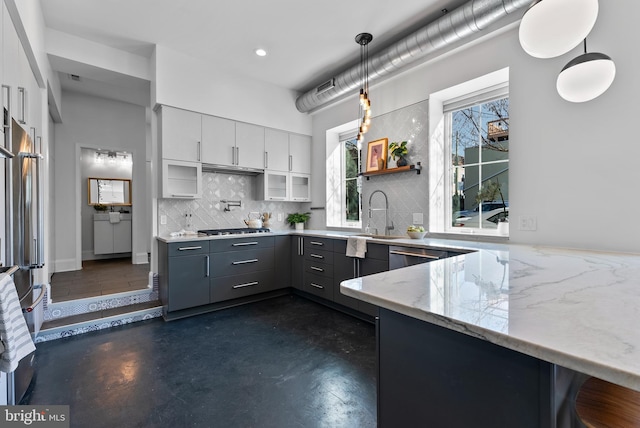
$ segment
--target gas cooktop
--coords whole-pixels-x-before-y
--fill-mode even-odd
[[[267,228],[229,228],[225,229],[220,229],[198,230],[198,234],[203,234],[208,236],[223,235],[240,235],[245,234],[266,233],[271,231]]]

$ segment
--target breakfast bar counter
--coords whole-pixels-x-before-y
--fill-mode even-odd
[[[341,293],[380,306],[379,333],[380,383],[379,422],[384,427],[385,411],[394,408],[394,417],[411,414],[410,394],[403,395],[403,390],[414,390],[412,394],[421,396],[422,404],[414,403],[416,408],[452,412],[451,401],[464,401],[462,392],[475,391],[473,403],[494,403],[502,405],[501,412],[513,407],[510,399],[532,402],[531,395],[542,397],[531,413],[539,413],[539,419],[529,426],[554,426],[554,402],[558,395],[553,376],[557,367],[596,377],[636,390],[640,387],[640,255],[608,253],[513,245],[482,244],[480,249],[472,253],[346,281],[341,284]],[[425,391],[439,383],[439,387],[431,395]],[[449,390],[454,391],[451,400],[443,400]],[[440,398],[444,401],[434,406],[427,403]],[[514,385],[506,385],[515,378],[520,380]],[[423,373],[424,384],[418,383]],[[472,369],[463,375],[460,370]]]

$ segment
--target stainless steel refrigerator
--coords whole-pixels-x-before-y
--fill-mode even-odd
[[[14,119],[9,117],[5,109],[5,121],[11,121],[10,129],[5,126],[4,140],[5,167],[5,261],[8,266],[13,265],[19,267],[13,275],[18,295],[29,330],[32,334],[37,330],[34,325],[33,308],[41,309],[40,305],[45,293],[41,285],[34,284],[34,277],[36,270],[44,266],[43,212],[42,197],[41,168],[42,155],[37,152],[31,137]],[[17,369],[7,376],[8,404],[19,404],[34,377],[35,352],[21,360]]]

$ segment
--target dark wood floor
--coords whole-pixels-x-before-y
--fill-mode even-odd
[[[132,264],[130,258],[120,258],[116,259],[83,261],[83,270],[54,273],[51,282],[52,301],[58,302],[111,294],[122,292],[145,289],[148,284],[149,264]]]

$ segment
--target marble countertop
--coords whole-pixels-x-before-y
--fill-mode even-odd
[[[434,324],[491,342],[528,355],[640,391],[640,255],[596,252],[527,246],[465,243],[464,247],[474,246],[480,250],[468,254],[346,281],[340,285],[343,294]]]

